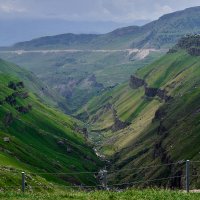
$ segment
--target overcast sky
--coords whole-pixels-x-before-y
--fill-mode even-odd
[[[129,22],[137,20],[151,20],[156,19],[160,16],[164,14],[189,7],[200,5],[200,0],[0,0],[0,17],[3,18],[56,18],[69,20],[84,21],[104,21],[125,22]]]
[[[123,26],[132,25],[143,25],[143,24],[158,18],[164,14],[184,9],[189,7],[200,6],[200,0],[0,0],[0,29],[1,33],[0,40],[0,45],[4,45],[11,44],[17,41],[29,40],[35,37],[71,32],[76,33],[104,33]]]

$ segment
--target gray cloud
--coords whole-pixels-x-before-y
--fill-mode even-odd
[[[200,5],[199,0],[181,0],[177,1],[171,0],[0,0],[0,17],[3,18],[35,18],[33,19],[42,18],[46,18],[61,19],[79,21],[106,21],[125,22],[129,22],[143,19],[153,20],[164,14],[189,7],[196,6]]]

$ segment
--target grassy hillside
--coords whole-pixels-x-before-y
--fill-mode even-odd
[[[28,89],[38,97],[42,102],[50,105],[54,107],[59,107],[66,112],[69,111],[66,100],[61,96],[54,90],[53,90],[33,74],[33,73],[26,70],[20,67],[15,64],[8,62],[4,60],[0,59],[0,73],[7,74],[8,74],[21,80],[23,80],[23,81]]]
[[[25,199],[33,200],[35,199],[46,200],[57,199],[55,200],[66,199],[78,199],[76,200],[83,199],[104,200],[115,199],[122,200],[126,199],[135,200],[153,200],[157,199],[168,200],[177,200],[181,199],[186,200],[198,200],[200,196],[200,194],[198,193],[192,193],[188,194],[181,192],[174,191],[160,190],[129,190],[127,191],[122,192],[102,191],[89,192],[73,191],[69,191],[53,193],[48,194],[44,193],[43,194],[39,193],[29,193],[25,194],[15,193],[0,193],[0,197],[6,200]]]
[[[0,57],[18,64],[28,70],[34,72],[40,80],[44,82],[50,88],[52,88],[52,93],[56,92],[64,98],[60,100],[65,107],[67,101],[68,108],[74,111],[87,102],[91,98],[106,88],[123,82],[128,80],[130,75],[138,68],[150,63],[163,54],[163,52],[152,52],[144,58],[137,58],[140,53],[118,52],[86,52],[52,52],[44,53],[40,52],[36,53],[32,52],[19,54],[13,53],[0,53]]]
[[[158,167],[148,170],[139,170],[131,169],[149,165],[167,164],[186,159],[196,160],[200,160],[199,151],[200,153],[199,140],[199,121],[200,117],[199,112],[200,82],[199,78],[200,72],[200,57],[193,54],[183,47],[179,46],[173,53],[169,53],[152,64],[138,70],[130,82],[116,88],[92,99],[83,109],[79,111],[79,115],[86,116],[86,113],[90,116],[88,121],[90,125],[91,136],[94,140],[99,142],[101,151],[112,158],[111,170],[119,170],[118,174],[110,175],[110,181],[116,182],[132,181],[142,177],[142,181],[151,178],[159,178],[167,176],[173,176],[177,174],[184,174],[185,168],[184,164],[182,163],[169,167]],[[163,181],[162,185],[166,185],[170,187],[184,186],[184,178],[179,179],[169,181]],[[198,164],[193,164],[192,169],[192,173],[199,174],[200,168]],[[197,177],[192,179],[192,184],[198,187],[200,179]],[[196,40],[195,43],[189,42],[191,46],[198,46]],[[146,81],[140,86],[140,80]],[[118,129],[113,132],[113,127]],[[132,175],[137,171],[138,175]],[[122,126],[124,122],[127,126]],[[125,169],[129,169],[126,173]],[[118,119],[116,121],[116,114]]]
[[[1,176],[0,181],[0,188],[5,188],[9,187],[20,188],[21,176],[21,171],[25,171],[27,175],[27,188],[42,186],[49,188],[53,187],[52,183],[68,185],[77,185],[84,184],[91,185],[95,184],[96,180],[93,174],[82,173],[78,175],[78,172],[96,172],[101,163],[96,156],[91,147],[87,142],[85,136],[81,130],[82,123],[67,116],[60,112],[45,105],[32,93],[26,88],[26,83],[5,73],[0,73],[0,158],[0,172]],[[10,65],[17,70],[16,66]],[[0,69],[5,66],[0,65]],[[59,173],[57,174],[47,174],[49,173]]]

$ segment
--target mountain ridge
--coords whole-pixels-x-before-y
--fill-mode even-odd
[[[70,33],[52,36],[48,36],[35,39],[25,42],[18,43],[11,47],[11,49],[36,49],[40,48],[46,49],[51,48],[55,49],[55,46],[61,48],[93,49],[106,49],[109,47],[113,48],[111,49],[128,48],[168,48],[174,44],[179,39],[186,34],[190,33],[194,34],[200,32],[200,24],[198,18],[200,15],[200,6],[184,9],[186,10],[179,11],[161,16],[158,20],[153,21],[142,26],[131,26],[117,29],[113,31],[106,34],[74,34]]]
[[[92,97],[109,88],[128,80],[130,74],[140,67],[150,63],[162,55],[178,41],[178,39],[187,34],[200,33],[200,7],[195,7],[168,14],[158,19],[143,26],[131,26],[115,30],[109,33],[100,35],[92,34],[77,35],[73,34],[65,34],[34,39],[34,40],[17,44],[0,51],[0,57],[6,60],[9,60],[22,66],[28,70],[32,71],[47,85],[54,89],[56,89],[61,97],[61,104],[64,109],[72,113],[77,111],[79,107],[83,106]],[[89,81],[91,76],[96,76],[96,85]],[[62,102],[67,101],[71,109],[64,108],[68,106]],[[103,84],[102,87],[94,87],[98,84]],[[68,87],[73,84],[73,91]],[[127,51],[119,51],[124,49],[130,49]],[[134,49],[140,49],[135,52]],[[82,82],[85,87],[82,87]]]

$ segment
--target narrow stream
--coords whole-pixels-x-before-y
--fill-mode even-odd
[[[97,178],[100,183],[101,186],[102,184],[102,188],[106,189],[104,190],[109,190],[109,188],[107,186],[107,172],[106,167],[107,169],[106,163],[109,163],[110,161],[106,159],[106,156],[101,154],[96,148],[93,148],[93,149],[95,153],[101,160],[105,162],[105,164],[104,168],[103,168],[99,170]]]

